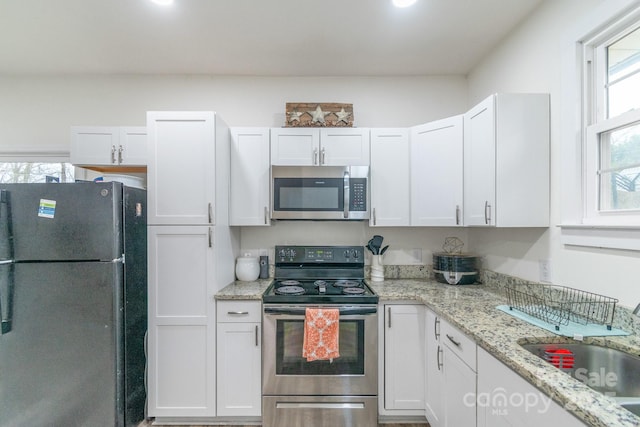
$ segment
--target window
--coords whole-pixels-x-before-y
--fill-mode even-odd
[[[74,182],[74,166],[69,163],[63,162],[5,162],[0,164],[0,183],[34,183],[57,182]]]
[[[585,104],[583,122],[585,126],[583,134],[584,151],[584,163],[583,186],[585,193],[583,223],[588,224],[611,225],[640,224],[640,22],[636,21],[631,23],[620,21],[584,43],[584,68],[582,72],[584,87],[583,99]]]

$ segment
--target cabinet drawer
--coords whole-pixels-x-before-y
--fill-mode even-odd
[[[262,315],[261,305],[261,301],[251,301],[240,300],[236,301],[217,301],[217,322],[237,322],[239,323],[254,322],[260,323]]]
[[[459,356],[462,361],[466,364],[474,371],[476,371],[476,343],[457,329],[445,321],[441,319],[441,342],[445,345],[455,354]]]

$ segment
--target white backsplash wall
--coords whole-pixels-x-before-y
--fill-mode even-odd
[[[274,245],[365,245],[376,234],[383,236],[383,246],[390,245],[383,258],[383,263],[389,265],[406,265],[431,264],[433,252],[441,252],[446,237],[457,237],[465,243],[463,251],[468,250],[467,239],[467,229],[459,228],[369,227],[367,222],[341,221],[273,221],[271,227],[241,227],[241,252],[248,252],[256,256],[267,250],[272,264],[274,253]],[[371,260],[367,250],[367,264]]]

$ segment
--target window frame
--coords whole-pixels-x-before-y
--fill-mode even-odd
[[[640,225],[640,209],[626,210],[601,210],[599,200],[601,196],[598,173],[600,166],[601,135],[633,124],[640,121],[640,108],[609,118],[609,113],[607,79],[608,73],[606,49],[611,44],[640,28],[640,21],[630,21],[626,16],[608,25],[603,26],[596,36],[582,42],[583,50],[583,61],[582,78],[585,83],[583,87],[583,116],[584,129],[582,129],[583,159],[583,209],[582,222],[586,224],[619,226],[636,224]]]
[[[587,197],[588,188],[596,183],[594,177],[590,184],[587,163],[593,159],[593,153],[589,151],[588,140],[606,128],[602,121],[596,126],[597,114],[605,112],[596,108],[602,105],[602,97],[598,98],[595,86],[597,79],[603,77],[596,74],[593,66],[585,67],[585,63],[593,65],[594,55],[599,54],[591,48],[623,33],[623,27],[629,30],[640,21],[640,0],[628,0],[621,2],[603,4],[582,19],[568,32],[562,59],[562,94],[563,104],[561,110],[562,131],[561,138],[562,164],[561,177],[561,201],[560,240],[564,245],[598,248],[640,251],[640,216],[627,212],[608,212],[604,215],[596,216],[587,213],[597,201],[593,196]]]

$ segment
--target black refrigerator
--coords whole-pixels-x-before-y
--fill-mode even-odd
[[[0,184],[0,426],[66,426],[132,426],[144,419],[145,396],[145,335],[147,327],[146,191],[113,183],[80,182],[64,184]]]

